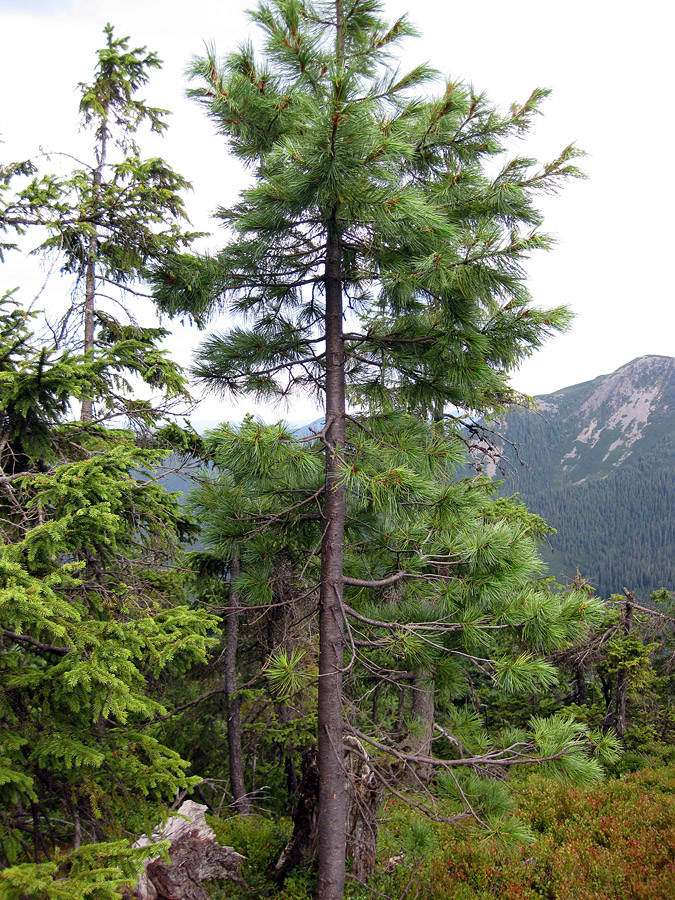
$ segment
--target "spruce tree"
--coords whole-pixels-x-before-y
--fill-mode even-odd
[[[195,661],[204,660],[216,620],[189,605],[184,576],[179,566],[181,538],[195,530],[178,503],[153,480],[153,472],[168,450],[141,449],[132,432],[70,421],[70,401],[97,393],[107,359],[45,350],[30,332],[31,317],[5,299],[0,310],[1,507],[0,590],[0,741],[0,827],[2,854],[0,894],[10,897],[114,897],[122,884],[133,881],[144,856],[126,840],[101,847],[100,842],[150,830],[166,813],[166,804],[191,784],[185,761],[165,743],[153,720],[165,714],[162,680],[182,676]]]
[[[61,263],[61,275],[75,278],[71,304],[62,318],[51,323],[53,344],[85,352],[105,354],[116,343],[119,359],[117,374],[126,370],[140,376],[150,388],[163,386],[168,401],[179,393],[177,383],[169,378],[170,371],[150,345],[168,334],[163,329],[139,327],[133,310],[149,300],[141,289],[147,267],[188,246],[196,235],[187,230],[183,194],[190,184],[159,157],[143,158],[137,137],[144,128],[161,135],[166,129],[168,111],[148,105],[138,96],[153,70],[162,67],[158,56],[144,47],[131,48],[128,37],[117,37],[109,23],[104,30],[106,45],[97,52],[98,61],[93,82],[79,84],[81,126],[93,132],[93,161],[65,175],[41,174],[43,158],[5,166],[0,181],[0,230],[25,232],[38,224],[45,227],[48,235],[34,250]],[[82,421],[92,421],[94,398],[101,403],[96,417],[101,420],[121,412],[144,425],[154,418],[149,403],[130,403],[123,379],[108,368],[104,392],[97,397],[82,397]],[[11,187],[22,179],[27,182],[12,192]]]
[[[188,763],[166,744],[156,720],[165,715],[169,686],[205,655],[216,620],[189,605],[184,572],[179,565],[182,540],[194,536],[194,527],[175,497],[167,494],[155,480],[156,469],[171,451],[171,445],[141,446],[133,432],[92,422],[92,403],[99,421],[122,415],[128,423],[150,426],[163,416],[168,400],[187,396],[184,374],[158,345],[166,330],[138,326],[132,308],[119,316],[105,309],[102,296],[111,294],[116,306],[136,303],[136,289],[147,265],[188,244],[191,236],[182,230],[184,180],[159,159],[141,159],[134,135],[143,122],[162,132],[164,111],[147,106],[136,95],[159,60],[143,48],[132,49],[108,27],[94,83],[81,86],[83,123],[95,128],[95,163],[64,176],[39,174],[37,160],[3,166],[0,179],[0,231],[32,235],[40,225],[47,229],[37,250],[60,258],[64,274],[75,277],[73,306],[46,341],[35,336],[35,318],[3,296],[0,312],[1,505],[2,509],[0,719],[3,749],[0,821],[4,857],[0,891],[16,897],[112,897],[136,876],[144,854],[123,841],[104,846],[99,842],[151,830],[165,816],[167,803],[194,782],[186,775]],[[73,405],[82,403],[82,423],[72,421]],[[151,398],[136,396],[141,380]],[[19,249],[7,238],[2,250]]]
[[[553,162],[540,166],[530,158],[506,156],[509,143],[527,133],[547,92],[539,90],[504,114],[460,81],[447,81],[438,95],[427,93],[437,74],[425,65],[401,75],[391,62],[397,44],[414,31],[405,17],[389,26],[376,0],[272,0],[250,14],[265,38],[260,59],[249,43],[220,62],[213,52],[193,64],[193,94],[255,177],[235,207],[218,211],[233,239],[215,258],[181,256],[155,274],[156,297],[168,312],[189,308],[198,319],[219,303],[245,318],[243,324],[206,340],[198,355],[195,373],[215,390],[282,400],[301,390],[316,394],[325,405],[325,424],[319,436],[325,459],[319,614],[320,645],[318,719],[320,785],[318,898],[340,898],[344,882],[346,800],[343,731],[344,586],[383,587],[383,579],[347,578],[344,569],[345,491],[365,477],[347,456],[346,421],[374,411],[399,409],[441,423],[458,409],[488,412],[516,399],[507,374],[549,335],[569,321],[565,309],[541,310],[533,305],[525,284],[524,262],[532,251],[549,246],[535,198],[577,174],[574,147],[567,147]],[[406,492],[424,496],[424,480],[393,465],[384,472],[370,459],[371,473],[361,487],[388,510],[405,501]],[[391,460],[386,434],[376,433],[382,459]]]

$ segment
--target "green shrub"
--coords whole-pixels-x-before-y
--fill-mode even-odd
[[[230,846],[246,857],[241,872],[242,876],[251,890],[247,892],[230,881],[222,880],[213,883],[211,893],[214,898],[226,897],[230,900],[238,900],[242,898],[249,900],[257,896],[264,898],[275,896],[278,889],[270,877],[270,873],[292,833],[292,821],[287,818],[273,819],[261,815],[235,816],[226,819],[213,816],[207,817],[216,834],[216,839],[220,844]],[[304,900],[304,896],[295,898],[289,895],[288,900]]]

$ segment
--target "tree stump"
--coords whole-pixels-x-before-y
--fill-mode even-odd
[[[202,885],[203,881],[216,878],[226,878],[247,887],[238,870],[245,858],[232,848],[219,845],[216,841],[214,832],[204,820],[207,807],[187,800],[166,824],[155,829],[149,839],[145,834],[135,843],[136,847],[149,846],[158,841],[170,841],[168,864],[161,856],[149,857],[144,863],[144,871],[135,890],[125,892],[126,900],[202,900],[209,900],[210,896]]]

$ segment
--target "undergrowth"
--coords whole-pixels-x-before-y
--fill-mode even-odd
[[[533,775],[515,784],[519,798],[519,814],[535,833],[535,841],[507,853],[473,833],[423,820],[398,802],[387,802],[382,811],[382,832],[378,870],[365,886],[349,881],[345,895],[348,900],[556,900],[672,900],[675,895],[675,767],[630,772],[589,789],[576,789]],[[214,900],[267,900],[312,900],[314,883],[310,870],[296,870],[279,890],[269,875],[290,833],[290,821],[257,817],[213,821],[220,842],[229,844],[248,857],[242,873],[251,889],[247,892],[226,881],[212,886]]]

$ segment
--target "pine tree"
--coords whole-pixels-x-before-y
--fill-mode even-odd
[[[309,661],[314,655],[314,642],[303,622],[305,611],[310,614],[314,601],[311,582],[297,577],[304,559],[313,576],[313,554],[307,554],[308,542],[316,544],[316,527],[320,517],[319,508],[307,511],[307,496],[318,498],[316,479],[321,480],[321,454],[302,452],[291,429],[281,424],[267,429],[247,417],[239,430],[224,425],[204,438],[205,454],[210,466],[200,476],[198,486],[190,493],[190,504],[197,516],[205,549],[191,555],[198,574],[195,589],[204,602],[209,596],[214,571],[226,585],[225,612],[224,684],[227,703],[228,754],[231,792],[238,810],[247,812],[241,744],[242,734],[236,679],[237,634],[239,618],[249,619],[245,611],[255,609],[253,623],[246,626],[248,648],[245,676],[251,710],[251,690],[257,692],[255,705],[263,709],[263,718],[246,726],[257,730],[264,720],[267,739],[280,749],[286,773],[281,774],[292,792],[297,786],[296,753],[303,748],[295,743],[294,724],[300,718],[298,707],[307,710],[302,731],[310,732],[316,693],[310,685],[311,697],[299,697],[307,683],[293,681],[291,663],[286,667],[292,679],[288,681],[276,669],[280,659]],[[297,503],[305,526],[297,530],[295,520],[286,510]],[[277,739],[268,717],[271,711],[282,733]],[[251,442],[258,443],[257,459],[251,459]],[[268,518],[279,512],[279,520],[270,528]],[[273,485],[267,473],[276,473]],[[293,712],[286,704],[292,696]],[[301,595],[307,594],[305,610]]]
[[[489,773],[545,758],[559,775],[591,780],[600,776],[596,755],[612,757],[613,741],[595,733],[592,744],[570,718],[531,721],[530,727],[493,734],[489,745],[478,714],[465,715],[479,681],[503,695],[550,687],[557,675],[542,656],[585,637],[588,624],[601,619],[604,605],[579,590],[561,598],[531,581],[542,570],[534,542],[544,523],[514,502],[494,498],[494,487],[485,479],[454,480],[451,473],[465,460],[462,439],[440,435],[437,428],[407,416],[388,414],[361,422],[348,423],[345,450],[349,473],[346,483],[344,610],[348,637],[342,701],[350,762],[346,847],[354,876],[365,879],[374,868],[378,810],[385,786],[400,795],[435,779],[439,793],[433,810],[418,796],[414,805],[447,821],[474,821],[500,837],[521,833],[509,814],[508,791],[496,786]],[[319,594],[324,470],[320,440],[299,438],[283,425],[263,426],[248,419],[238,430],[224,425],[205,439],[211,466],[193,497],[210,555],[226,564],[236,553],[240,571],[231,585],[241,610],[252,610],[257,624],[284,616],[292,628],[291,639],[260,662],[274,696],[291,697],[294,705],[307,706],[317,682],[315,633],[311,613]],[[316,844],[312,790],[300,795],[294,835],[276,869],[279,878]],[[420,693],[438,707],[425,721],[413,721],[425,704],[415,702]],[[440,684],[437,692],[421,688],[419,674]],[[421,725],[432,732],[425,740],[416,740]],[[369,696],[378,696],[371,716],[367,711]],[[245,681],[256,684],[249,660]],[[397,697],[404,700],[404,712],[396,708]]]
[[[177,258],[154,277],[158,302],[169,312],[189,308],[198,319],[221,302],[250,322],[204,342],[194,371],[213,389],[282,400],[299,390],[316,393],[325,405],[325,426],[320,435],[325,460],[319,615],[320,640],[318,726],[320,781],[318,898],[340,898],[344,881],[346,795],[344,783],[343,703],[344,585],[381,588],[383,579],[346,577],[344,555],[346,490],[357,490],[388,511],[412,497],[421,504],[429,481],[394,464],[383,472],[368,452],[368,477],[349,459],[346,445],[347,401],[357,417],[366,413],[399,408],[440,422],[458,409],[491,411],[516,398],[507,374],[549,334],[566,326],[567,311],[534,308],[524,282],[524,261],[533,250],[549,247],[534,200],[578,172],[573,163],[577,150],[568,146],[555,161],[540,167],[528,157],[504,157],[510,140],[526,134],[547,92],[539,90],[504,115],[464,84],[448,80],[439,96],[423,96],[436,74],[425,65],[401,75],[390,62],[397,43],[413,31],[406,18],[388,26],[376,0],[278,0],[260,4],[251,16],[265,35],[262,60],[248,43],[221,64],[213,53],[195,63],[193,96],[202,103],[235,152],[253,170],[254,182],[234,208],[218,213],[234,238],[216,258]],[[393,461],[386,435],[377,433],[380,460]]]

